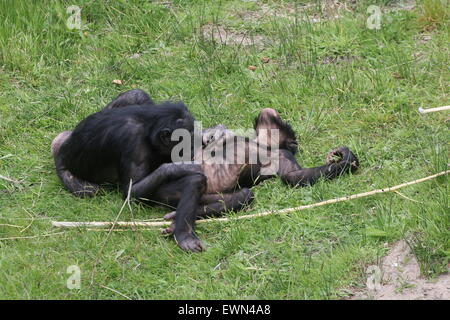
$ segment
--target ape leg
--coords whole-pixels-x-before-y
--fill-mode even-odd
[[[350,171],[353,172],[358,168],[359,164],[358,160],[354,154],[346,147],[342,147],[332,151],[327,157],[327,164],[319,167],[302,169],[297,163],[292,153],[286,150],[280,150],[280,168],[278,173],[281,177],[282,181],[292,186],[300,186],[311,185],[318,181],[322,177],[326,179],[332,179],[342,174]],[[330,161],[331,157],[330,154],[331,154],[341,157],[341,159],[337,161]]]
[[[51,150],[54,158],[56,169],[57,174],[60,179],[65,187],[67,189],[76,196],[83,198],[86,197],[91,197],[95,195],[99,190],[99,186],[93,183],[88,182],[81,179],[73,175],[70,171],[66,169],[59,154],[60,147],[71,135],[72,131],[64,131],[57,136],[53,141],[51,145]]]
[[[202,243],[195,234],[193,228],[199,202],[206,189],[206,178],[202,172],[200,164],[193,164],[170,163],[164,164],[159,167],[149,175],[133,184],[131,188],[131,195],[137,199],[150,201],[155,200],[161,203],[177,205],[177,215],[175,219],[174,237],[177,243],[183,250],[197,252],[202,251],[204,248]],[[126,187],[130,183],[129,178],[133,181],[132,172],[141,172],[145,170],[145,166],[139,167],[132,163],[127,162],[123,167],[121,171],[125,172],[125,176],[121,178],[122,185]]]
[[[198,207],[196,217],[197,219],[207,217],[221,216],[224,212],[232,210],[237,211],[241,210],[252,202],[254,198],[253,194],[250,189],[244,188],[236,192],[222,195],[218,194],[210,194],[204,195],[201,199],[202,204]],[[174,221],[168,228],[162,230],[162,234],[171,234],[174,232],[176,224]],[[164,219],[168,220],[175,219],[177,212],[173,211],[174,212],[169,213],[164,216]]]
[[[197,237],[194,232],[194,223],[196,216],[199,201],[206,188],[206,177],[201,174],[194,174],[187,177],[186,183],[182,185],[182,195],[179,203],[177,207],[177,211],[178,213],[175,219],[174,237],[177,243],[183,250],[197,252],[201,251],[205,249],[201,241]]]
[[[203,195],[200,201],[200,205],[197,211],[197,218],[211,217],[223,215],[222,214],[227,211],[238,211],[249,205],[254,200],[254,196],[251,190],[247,188],[244,188],[240,190],[233,193],[221,194],[207,194]],[[176,211],[167,214],[163,217],[167,220],[174,219],[176,215]]]
[[[241,210],[248,205],[254,200],[254,196],[251,190],[247,188],[244,188],[240,190],[233,193],[225,194],[214,194],[204,195],[201,200],[202,204],[199,208],[197,212],[197,218],[210,217],[223,215],[222,214],[227,211],[237,211]]]
[[[108,110],[110,109],[124,107],[134,105],[140,105],[149,104],[153,105],[154,103],[147,93],[140,89],[133,89],[122,93],[106,106],[103,110]]]
[[[204,250],[204,246],[194,233],[194,223],[198,209],[199,202],[206,188],[206,177],[201,173],[194,173],[161,185],[149,199],[155,200],[161,203],[170,204],[177,204],[175,222],[171,232],[173,231],[176,242],[183,250],[197,252]]]
[[[149,175],[133,184],[131,190],[131,197],[138,199],[150,199],[155,191],[162,185],[175,180],[195,174],[203,175],[202,172],[201,166],[197,164],[167,163],[163,164],[150,174]],[[123,191],[123,195],[126,196],[129,188],[129,181],[125,180],[129,178],[122,178]],[[125,172],[134,170],[135,171],[140,171],[133,167],[128,165],[124,171]],[[129,176],[133,179],[130,173]]]

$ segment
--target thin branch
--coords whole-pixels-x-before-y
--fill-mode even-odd
[[[406,195],[403,194],[398,191],[393,191],[393,192],[406,199],[417,203],[423,203],[421,202],[416,200],[406,196]]]
[[[100,285],[100,287],[104,288],[113,292],[129,300],[133,300],[132,299],[124,294],[123,294],[120,292],[116,290],[106,286],[102,285]]]
[[[23,208],[26,213],[31,217],[31,222],[24,228],[19,232],[22,233],[28,229],[34,222],[34,216],[30,213],[24,208]]]
[[[449,106],[445,106],[433,108],[423,109],[421,106],[418,110],[421,114],[435,112],[439,111],[450,110],[450,104]]]
[[[450,169],[436,174],[423,178],[401,184],[391,187],[369,191],[348,196],[340,197],[323,201],[317,203],[278,210],[272,210],[253,214],[237,216],[233,218],[221,218],[201,219],[196,221],[196,223],[223,222],[233,220],[248,219],[270,215],[279,214],[283,214],[312,208],[335,203],[342,202],[354,199],[361,198],[377,194],[389,192],[396,192],[396,190],[433,179],[450,173]],[[133,222],[117,221],[117,216],[115,222],[72,222],[52,221],[52,226],[62,228],[86,227],[101,228],[110,227],[109,233],[115,226],[122,227],[162,227],[171,225],[171,221],[131,221]]]
[[[11,240],[26,239],[30,239],[42,237],[46,237],[63,234],[67,232],[66,231],[62,231],[64,232],[51,233],[39,235],[31,236],[12,237],[4,238],[0,238],[0,241]]]

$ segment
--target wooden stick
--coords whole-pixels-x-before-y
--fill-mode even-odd
[[[449,106],[445,106],[433,108],[424,109],[420,107],[418,110],[420,113],[426,113],[435,112],[439,111],[450,110],[450,104]]]
[[[67,228],[87,227],[96,228],[105,228],[113,226],[118,227],[146,227],[153,226],[151,227],[164,226],[169,226],[171,223],[171,221],[159,221],[155,222],[141,221],[129,222],[125,221],[109,222],[76,222],[56,221],[52,221],[52,227]]]
[[[221,222],[224,222],[236,219],[238,220],[243,219],[248,219],[275,214],[284,214],[316,207],[350,200],[365,197],[376,194],[388,192],[392,192],[404,187],[416,184],[436,178],[436,177],[445,175],[450,173],[450,169],[436,174],[423,178],[408,182],[388,188],[378,189],[348,196],[340,197],[312,204],[278,210],[272,210],[253,214],[237,216],[233,218],[221,218],[201,219],[196,221],[196,223]],[[74,222],[52,221],[52,227],[66,228],[87,227],[102,228],[114,226],[121,227],[159,227],[170,226],[172,222],[170,221],[143,221],[125,222],[121,221],[109,222]]]

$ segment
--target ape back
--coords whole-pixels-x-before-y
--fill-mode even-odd
[[[174,145],[167,138],[174,129],[183,128],[193,132],[193,118],[184,104],[167,102],[157,105],[149,104],[145,105],[127,106],[126,108],[106,109],[91,115],[80,122],[73,131],[69,138],[62,144],[59,152],[61,160],[67,170],[77,177],[95,183],[114,182],[131,178],[138,180],[158,167],[163,163],[170,161],[170,152]]]

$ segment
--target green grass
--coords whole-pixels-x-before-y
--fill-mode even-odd
[[[30,1],[0,0],[0,174],[21,181],[17,186],[0,178],[0,238],[37,236],[55,232],[49,220],[86,221],[114,220],[122,204],[119,192],[106,192],[93,199],[77,199],[64,190],[56,177],[49,144],[59,132],[73,128],[81,119],[103,107],[120,92],[136,87],[146,90],[156,100],[183,100],[204,126],[222,123],[230,128],[249,127],[260,108],[273,107],[292,124],[298,135],[302,150],[297,159],[304,167],[322,164],[326,153],[335,146],[347,145],[357,153],[362,166],[357,174],[299,189],[289,189],[276,179],[255,187],[256,201],[247,213],[290,207],[402,183],[446,170],[449,159],[449,118],[446,112],[419,115],[416,109],[448,105],[450,71],[448,2],[440,1],[445,14],[438,14],[432,1],[418,1],[417,9],[392,11],[383,15],[380,31],[366,28],[367,7],[373,3],[388,8],[397,5],[391,1],[350,1],[338,19],[324,19],[318,24],[304,18],[327,15],[317,0],[307,10],[298,2],[280,1],[173,1],[170,7],[148,1]],[[419,260],[423,274],[432,277],[446,270],[450,257],[450,223],[448,177],[440,178],[403,189],[401,193],[419,202],[410,201],[395,194],[384,194],[280,216],[201,225],[196,229],[209,248],[204,254],[183,253],[171,238],[165,238],[156,231],[113,232],[107,239],[107,233],[75,230],[52,236],[0,241],[0,298],[112,299],[122,297],[103,286],[111,288],[133,299],[190,299],[201,298],[230,299],[334,299],[344,297],[352,287],[364,287],[366,266],[378,263],[387,250],[385,244],[401,239],[408,240]],[[200,31],[207,23],[256,38],[254,45],[225,44]],[[121,220],[139,220],[160,217],[166,210],[133,205],[122,213]],[[66,8],[73,3],[82,7],[83,31],[66,29]],[[81,268],[81,290],[66,289],[67,269],[72,264]],[[273,12],[291,12],[292,18],[261,13],[262,8],[271,8]],[[266,65],[260,61],[265,55],[271,59]],[[121,87],[111,82],[115,79],[123,80]],[[248,70],[249,64],[257,67],[255,71]]]

